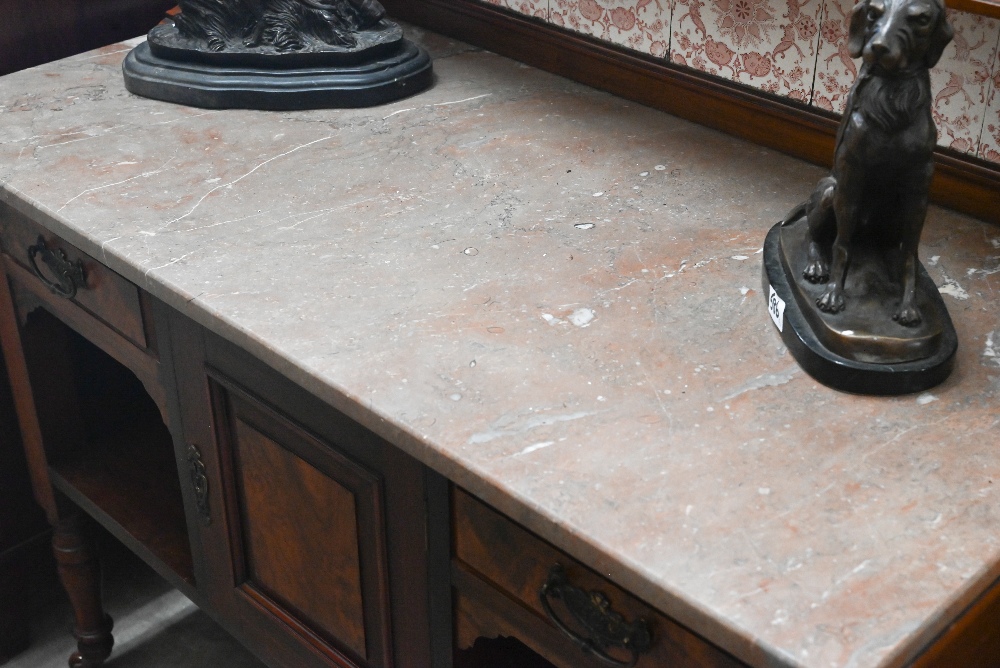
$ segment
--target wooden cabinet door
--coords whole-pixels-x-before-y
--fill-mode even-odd
[[[209,582],[202,582],[223,622],[266,661],[277,666],[443,666],[448,636],[448,579],[434,574],[447,560],[446,485],[414,459],[233,346],[180,318],[172,328],[176,349],[186,352],[176,362],[184,428],[202,516],[201,530]],[[443,512],[430,512],[437,503]],[[433,528],[439,520],[446,529]]]
[[[327,443],[216,373],[209,373],[228,515],[235,520],[231,528],[232,563],[238,596],[311,640],[318,649],[337,648],[353,660],[386,666],[392,651],[389,642],[390,616],[382,476],[352,461]]]

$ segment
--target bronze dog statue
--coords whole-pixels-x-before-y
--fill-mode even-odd
[[[829,283],[815,304],[825,313],[837,313],[846,308],[844,286],[854,247],[861,245],[880,249],[888,258],[901,288],[900,303],[892,318],[908,328],[919,324],[922,317],[914,298],[917,269],[917,250],[926,213],[937,133],[931,114],[930,70],[954,35],[941,0],[863,0],[854,7],[849,21],[849,55],[864,58],[859,74],[851,90],[837,135],[832,174],[820,181],[809,200],[792,210],[784,221],[793,221],[805,213],[809,224],[808,264],[802,275],[811,283]]]

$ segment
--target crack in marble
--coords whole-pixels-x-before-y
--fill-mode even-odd
[[[153,123],[150,125],[165,125],[188,120],[219,113],[219,110],[204,111],[206,112],[190,115],[184,115],[171,120]]]
[[[573,421],[597,414],[601,411],[581,411],[562,415],[541,417],[527,420],[517,427],[498,428],[473,434],[468,440],[468,444],[483,444],[499,438],[517,435],[544,426],[548,426],[559,423]]]
[[[34,147],[34,150],[40,150],[53,147],[99,138],[113,130],[124,127],[124,125],[117,125],[104,129],[103,133],[91,135],[77,139],[52,144],[42,145]]]
[[[101,249],[101,255],[103,259],[106,265],[108,260],[107,255],[107,245],[121,238],[121,236],[117,236],[101,242],[100,251]]]
[[[132,177],[119,181],[87,189],[74,196],[65,202],[55,213],[59,213],[71,203],[80,197],[89,193],[94,192],[126,183],[137,179],[155,175],[163,172],[166,168],[175,158],[176,154],[169,159],[159,168],[155,170],[141,173]]]
[[[35,139],[39,139],[45,137],[50,137],[55,138],[80,134],[81,131],[76,130],[71,132],[58,133],[54,134],[45,134],[33,135],[28,137],[6,141],[0,141],[0,146],[19,143],[22,142],[28,142]]]
[[[148,278],[150,273],[156,270],[171,266],[181,261],[202,249],[197,249],[175,258],[173,258],[169,261],[161,265],[147,269],[144,273],[144,279],[146,279],[148,284]]]
[[[83,62],[107,57],[122,53],[126,53],[132,50],[132,46],[128,48],[98,53],[90,56],[79,56],[73,60],[75,62]]]
[[[164,223],[157,231],[161,231],[167,227],[184,219],[191,215],[207,198],[215,192],[221,189],[230,187],[248,177],[266,165],[274,161],[308,147],[336,137],[339,133],[320,138],[295,147],[283,153],[274,156],[260,163],[239,177],[227,183],[215,186],[201,197],[189,211],[178,217]]]
[[[458,100],[438,103],[416,107],[397,110],[383,117],[382,121],[398,114],[422,108],[429,108],[452,105],[492,96],[492,93],[487,93]]]
[[[526,447],[517,453],[512,456],[521,456],[526,455],[541,449],[546,448],[557,443],[554,441],[543,441],[531,445]]]
[[[721,401],[729,401],[745,393],[761,389],[785,384],[791,381],[792,379],[800,370],[798,366],[793,366],[782,371],[770,374],[763,374],[744,384],[730,394],[724,397]]]
[[[224,225],[246,221],[261,217],[267,215],[268,212],[263,211],[250,215],[218,222],[198,227],[190,228],[176,231],[179,233],[189,233]],[[281,220],[287,219],[289,216]]]
[[[930,427],[934,427],[954,417],[953,414],[948,414],[939,419],[931,422],[913,425],[901,431],[891,438],[867,452],[862,456],[861,461],[864,462],[874,455],[891,445],[907,434],[916,430],[924,430]]]

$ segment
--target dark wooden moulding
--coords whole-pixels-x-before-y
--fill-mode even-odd
[[[386,0],[382,3],[393,17],[419,25],[559,75],[782,152],[822,166],[830,166],[838,119],[837,115],[727,82],[659,59],[565,30],[536,19],[470,0]],[[994,223],[1000,223],[1000,166],[939,147],[935,153],[936,170],[930,193],[934,202]],[[949,1],[949,6],[992,16],[1000,15],[1000,4],[975,0],[961,0],[961,6]]]
[[[177,0],[30,0],[0,0],[0,75],[6,74],[131,38],[155,25]]]

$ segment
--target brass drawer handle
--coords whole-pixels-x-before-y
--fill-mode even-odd
[[[66,299],[74,299],[79,287],[85,287],[86,283],[82,261],[78,259],[71,263],[62,249],[49,249],[43,237],[40,235],[35,245],[30,246],[27,250],[30,267],[35,275],[55,294]],[[37,261],[38,255],[56,278],[58,282],[51,281],[40,270]]]
[[[554,625],[585,653],[590,653],[609,665],[625,668],[630,668],[636,664],[641,654],[649,650],[652,640],[646,621],[640,618],[630,623],[620,614],[610,609],[610,603],[605,595],[596,591],[587,592],[571,585],[563,567],[557,563],[551,568],[547,579],[539,591],[541,605]],[[549,601],[549,597],[561,599],[578,624],[584,628],[591,637],[585,637],[570,629],[554,612]],[[631,653],[631,661],[621,661],[607,654],[607,650],[613,647],[623,648]]]
[[[209,503],[208,489],[209,485],[206,468],[200,451],[196,445],[189,443],[187,453],[188,472],[191,481],[195,496],[196,507],[203,524],[207,526],[211,525],[212,520]]]

